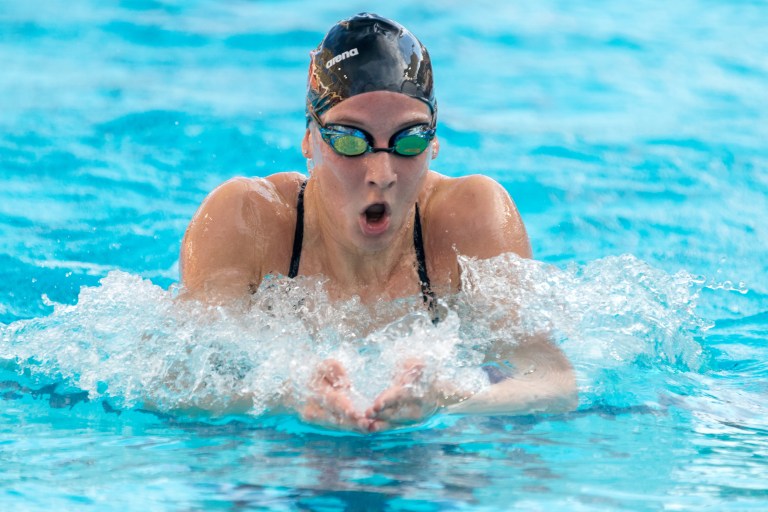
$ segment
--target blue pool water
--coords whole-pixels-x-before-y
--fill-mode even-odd
[[[342,319],[367,317],[358,303],[330,304],[312,282],[295,286],[279,280],[243,311],[206,311],[174,302],[180,239],[190,218],[208,191],[229,177],[305,169],[300,152],[307,55],[334,21],[373,7],[367,2],[230,1],[0,2],[0,507],[4,510],[765,510],[768,506],[768,227],[768,5],[761,1],[595,2],[442,2],[438,5],[397,1],[378,11],[409,26],[429,48],[435,65],[441,151],[433,169],[453,177],[480,172],[499,180],[516,200],[528,228],[537,262],[508,258],[464,263],[465,289],[446,303],[451,315],[435,330],[397,304],[376,313],[388,329],[342,328]],[[149,414],[141,408],[150,401],[166,412],[180,401],[213,400],[223,404],[240,388],[267,399],[281,395],[286,377],[302,383],[313,362],[331,353],[346,362],[362,395],[376,395],[403,349],[417,351],[445,376],[482,387],[472,343],[493,336],[492,322],[507,312],[501,304],[513,304],[525,329],[548,328],[577,370],[580,408],[570,415],[477,418],[438,416],[423,426],[372,436],[345,435],[305,426],[294,417],[262,415],[266,404],[257,400],[250,414],[232,417]],[[295,298],[309,299],[297,314]]]

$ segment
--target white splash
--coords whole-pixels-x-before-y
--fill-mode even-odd
[[[52,315],[0,326],[0,358],[14,361],[18,369],[62,379],[96,397],[109,396],[119,407],[150,405],[162,411],[195,408],[224,412],[245,396],[250,414],[259,415],[276,403],[303,399],[317,365],[326,358],[337,358],[348,370],[358,395],[369,401],[387,387],[402,361],[419,356],[436,379],[452,380],[475,392],[489,383],[480,366],[492,342],[514,343],[534,333],[549,333],[575,365],[581,390],[598,401],[629,385],[606,377],[605,370],[631,371],[638,360],[662,369],[697,370],[701,349],[692,337],[708,326],[693,313],[703,281],[682,272],[671,276],[630,256],[614,257],[564,269],[508,255],[482,261],[461,259],[462,291],[440,302],[443,320],[435,327],[418,297],[368,306],[355,299],[341,303],[329,301],[321,280],[268,278],[253,297],[232,307],[213,307],[176,298],[173,290],[165,290],[144,279],[124,272],[110,272],[97,287],[83,287],[76,305],[55,304]]]

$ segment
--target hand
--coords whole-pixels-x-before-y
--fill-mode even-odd
[[[302,419],[311,422],[364,431],[369,431],[371,421],[357,411],[352,402],[350,395],[352,391],[351,384],[346,371],[339,361],[333,359],[329,359],[320,364],[310,384],[310,388],[313,394],[307,401],[301,413]]]
[[[367,410],[365,416],[370,422],[368,430],[372,432],[388,429],[401,424],[415,423],[433,414],[438,406],[438,394],[432,382],[425,381],[424,364],[420,359],[410,359],[404,363],[402,372],[395,379],[392,385],[378,396],[371,407]]]

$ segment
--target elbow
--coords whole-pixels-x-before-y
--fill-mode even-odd
[[[579,402],[577,385],[574,373],[570,366],[564,371],[558,372],[557,377],[552,380],[553,384],[548,402],[547,413],[566,413],[571,412],[577,409]]]
[[[552,414],[563,414],[571,412],[577,409],[579,403],[578,392],[574,384],[573,388],[560,390],[559,393],[549,397],[549,399],[544,401],[546,405],[544,412]]]

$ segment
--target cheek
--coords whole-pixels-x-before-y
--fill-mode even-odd
[[[398,173],[398,180],[401,184],[405,184],[409,185],[421,182],[426,176],[429,169],[429,159],[423,155],[417,158],[403,162]]]
[[[333,168],[328,168],[328,174],[336,196],[346,197],[350,196],[355,189],[355,184],[352,178],[353,173],[345,172],[345,169]]]
[[[325,159],[321,166],[317,167],[314,175],[317,180],[324,199],[334,204],[335,208],[342,209],[350,203],[349,198],[354,197],[359,193],[358,189],[363,185],[360,181],[354,177],[360,174],[358,170],[342,165],[335,165],[334,158],[330,157]]]

